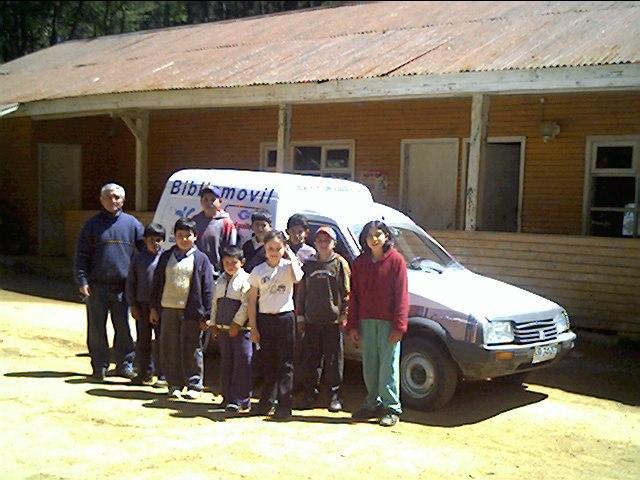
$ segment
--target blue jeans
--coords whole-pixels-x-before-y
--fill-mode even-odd
[[[400,391],[400,342],[390,343],[388,338],[393,326],[392,322],[373,319],[366,319],[361,321],[360,332],[363,351],[362,363],[364,379],[368,394],[364,406],[368,409],[374,409],[381,404],[388,413],[401,414]]]
[[[87,318],[88,322],[87,337],[87,344],[94,372],[104,369],[108,369],[110,362],[110,354],[106,328],[107,316],[109,312],[115,332],[113,341],[116,365],[119,370],[133,368],[134,352],[134,344],[131,334],[128,319],[128,309],[123,288],[94,283],[90,285],[91,293],[87,300]]]

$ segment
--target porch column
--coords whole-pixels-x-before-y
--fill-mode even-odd
[[[279,119],[277,139],[277,148],[276,171],[281,173],[290,170],[290,162],[288,157],[291,134],[291,122],[292,110],[290,104],[280,104],[279,109]]]
[[[465,230],[476,230],[477,226],[476,224],[478,213],[478,190],[480,166],[484,164],[486,152],[487,131],[489,107],[489,96],[482,94],[474,94],[472,99],[471,120],[470,147],[468,163],[467,183],[466,188]]]
[[[149,117],[148,112],[141,112],[133,116],[128,116],[122,115],[121,117],[136,139],[135,187],[135,211],[148,211],[148,139]]]

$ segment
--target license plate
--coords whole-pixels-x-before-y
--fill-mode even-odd
[[[550,360],[556,357],[558,350],[558,344],[553,344],[555,345],[536,346],[533,355],[532,364],[538,363]]]

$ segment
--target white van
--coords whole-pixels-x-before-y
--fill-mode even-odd
[[[567,312],[555,303],[519,288],[473,273],[462,266],[436,241],[408,217],[396,210],[374,202],[368,189],[363,185],[346,180],[277,173],[230,170],[190,170],[178,171],[169,178],[155,213],[154,221],[163,225],[170,232],[180,216],[192,216],[200,211],[199,191],[208,186],[221,195],[224,209],[231,215],[243,240],[249,237],[252,211],[265,208],[272,214],[275,229],[284,229],[288,218],[295,213],[302,213],[308,218],[313,231],[323,224],[332,225],[338,234],[337,251],[351,262],[360,252],[358,238],[365,223],[379,218],[392,228],[396,236],[396,246],[406,259],[409,271],[410,312],[408,333],[402,341],[401,378],[402,402],[410,407],[424,410],[440,408],[450,400],[460,379],[474,380],[500,377],[510,381],[522,382],[528,371],[546,366],[558,360],[573,348],[576,335],[571,332]],[[359,358],[359,352],[347,341],[345,349],[348,356]],[[171,233],[169,242],[175,242]]]

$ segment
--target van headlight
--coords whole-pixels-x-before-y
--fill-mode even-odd
[[[513,324],[508,321],[498,321],[494,322],[490,321],[485,327],[484,335],[485,343],[490,344],[513,343],[514,339]]]
[[[568,331],[570,328],[569,316],[565,309],[560,312],[554,318],[554,322],[556,326],[557,333],[559,334]]]

